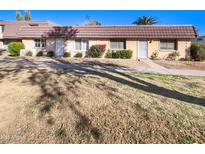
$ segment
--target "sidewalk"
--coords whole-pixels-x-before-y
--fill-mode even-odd
[[[205,78],[205,71],[197,70],[180,69],[168,69],[160,65],[155,63],[151,60],[147,59],[143,60],[141,60],[151,68],[136,68],[136,72],[137,71],[144,73],[149,73],[164,74],[180,75],[196,76],[204,76]]]

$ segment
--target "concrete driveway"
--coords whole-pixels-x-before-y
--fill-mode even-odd
[[[168,69],[157,64],[150,60],[142,60],[145,65],[146,66],[141,66],[134,68],[130,68],[118,66],[105,66],[86,64],[70,64],[61,62],[61,61],[50,58],[45,57],[35,58],[25,58],[21,57],[21,58],[14,59],[10,58],[1,58],[0,61],[0,65],[15,65],[22,66],[35,67],[51,69],[56,69],[71,70],[80,71],[82,72],[87,70],[104,71],[109,71],[128,72],[146,73],[163,74],[179,75],[198,76],[205,76],[205,71],[195,70],[175,69]]]

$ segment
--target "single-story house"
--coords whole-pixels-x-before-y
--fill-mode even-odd
[[[170,52],[171,53],[175,51],[179,52],[181,58],[184,58],[190,55],[191,40],[197,37],[197,33],[194,27],[190,25],[171,25],[167,26],[163,25],[131,26],[60,26],[54,23],[47,21],[30,21],[8,22],[0,21],[0,48],[7,47],[8,43],[12,41],[23,41],[26,50],[34,51],[54,51],[56,56],[62,56],[66,52],[70,52],[73,57],[77,52],[82,52],[84,56],[89,49],[92,45],[106,44],[106,50],[110,49],[113,50],[129,49],[133,51],[132,59],[149,58],[153,52],[158,52],[160,58],[166,58]]]
[[[196,38],[191,41],[194,43],[200,43],[205,44],[205,35],[201,35]]]

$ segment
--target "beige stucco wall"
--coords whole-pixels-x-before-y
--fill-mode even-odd
[[[159,58],[164,59],[168,56],[168,54],[173,52],[175,51],[179,52],[180,55],[179,58],[184,58],[190,54],[191,40],[178,40],[177,43],[177,50],[160,50],[160,40],[152,39],[154,40],[148,40],[148,57],[150,57],[154,51],[159,53]],[[138,55],[138,44],[139,40],[135,39],[127,39],[126,42],[126,49],[130,49],[134,52],[133,53],[132,59],[137,59]]]
[[[35,47],[35,43],[34,39],[23,39],[22,41],[25,46],[26,51],[27,50],[31,50],[44,51],[49,51],[50,50],[55,51],[55,39],[50,38],[46,40],[46,48],[37,48]]]
[[[155,39],[151,40],[148,40],[148,57],[150,57],[154,51],[159,53],[159,58],[163,58],[162,59],[167,57],[169,53],[172,53],[173,51],[164,50],[160,50],[160,41]],[[26,49],[29,50],[35,49],[38,51],[48,51],[50,50],[55,51],[55,39],[51,38],[47,39],[47,47],[43,49],[41,48],[35,48],[35,44],[34,39],[23,39],[22,41],[24,44]],[[180,58],[188,56],[190,52],[191,40],[178,40],[177,46],[178,46],[176,51],[179,52],[180,56]],[[131,49],[133,52],[132,59],[137,59],[138,57],[138,44],[139,40],[135,39],[127,39],[126,42],[126,49]],[[75,40],[71,39],[66,41],[65,42],[65,46],[64,51],[66,52],[70,52],[72,57],[78,52],[81,52],[79,51],[75,51]],[[102,44],[106,44],[106,50],[110,49],[110,39],[90,39],[89,42],[89,48],[93,45]],[[83,55],[85,55],[85,52],[83,52]],[[0,46],[1,48],[1,44],[0,42]]]
[[[189,40],[177,40],[177,50],[161,50],[160,47],[160,41],[158,40],[151,40],[150,42],[149,40],[148,47],[148,52],[149,50],[148,54],[149,58],[151,56],[153,52],[158,52],[159,54],[159,58],[164,59],[166,59],[169,54],[175,51],[179,52],[179,58],[184,58],[190,54],[191,41]]]
[[[154,40],[148,40],[148,56],[149,58],[152,54],[152,53],[157,51],[159,54],[159,58],[164,59],[168,56],[168,54],[173,52],[174,51],[166,50],[160,50],[160,40],[152,39]],[[191,42],[190,40],[178,40],[178,47],[176,51],[179,52],[180,56],[179,58],[186,57],[189,53]],[[135,39],[127,39],[126,42],[126,49],[131,49],[133,52],[132,59],[138,59],[138,44],[139,40]],[[73,56],[80,51],[75,51],[75,40],[67,40],[65,43],[65,51],[70,52],[71,52],[71,56]],[[102,44],[106,44],[106,50],[110,49],[110,40],[108,39],[90,39],[89,42],[89,47],[93,46],[91,45]],[[85,55],[85,52],[82,53]]]
[[[71,57],[72,57],[77,53],[74,52],[75,42],[74,40],[68,40],[66,41],[65,42],[65,46],[64,51],[66,52],[70,52],[71,53]]]
[[[0,40],[0,48],[4,48],[3,43],[4,42]]]
[[[132,58],[130,59],[134,59],[132,60],[137,59],[137,52],[138,44],[136,39],[127,39],[126,42],[126,49],[129,49],[133,51]]]
[[[75,48],[75,40],[71,39],[69,41],[68,39],[65,43],[65,52],[69,52],[71,53],[71,57],[73,57],[76,53],[80,52],[84,53],[83,54],[84,57],[86,53],[85,51],[76,51]],[[110,47],[110,43],[109,39],[89,39],[88,42],[89,48],[93,45],[106,44],[106,49],[107,51]]]
[[[27,39],[23,39],[25,40],[22,40],[22,42],[24,45],[26,50],[33,50],[35,48],[35,44],[34,40]]]
[[[106,46],[106,52],[110,47],[110,39],[90,39],[89,42],[89,48],[93,45],[101,45],[105,44]]]

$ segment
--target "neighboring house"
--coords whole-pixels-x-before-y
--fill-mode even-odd
[[[201,36],[196,37],[198,38],[193,39],[192,43],[193,42],[205,44],[205,35],[201,35]]]
[[[197,37],[196,29],[192,26],[76,26],[62,27],[57,25],[50,22],[26,21],[23,22],[10,22],[0,23],[3,29],[3,37],[0,38],[0,42],[6,47],[9,42],[13,41],[18,40],[23,42],[27,50],[46,51],[44,52],[51,50],[55,52],[56,56],[62,56],[66,52],[71,52],[72,57],[79,52],[83,52],[83,56],[87,52],[92,45],[101,44],[105,44],[107,50],[109,49],[113,50],[130,49],[133,51],[132,59],[149,58],[153,52],[159,52],[159,58],[166,58],[169,53],[176,51],[180,53],[180,57],[184,57],[189,56],[190,52],[191,40]]]

